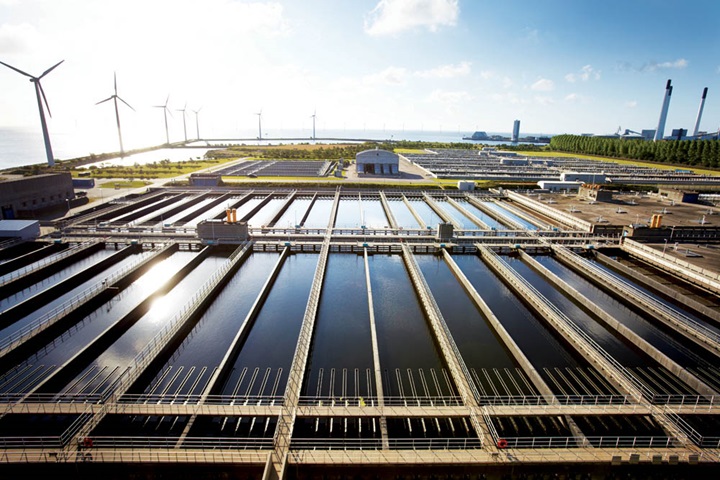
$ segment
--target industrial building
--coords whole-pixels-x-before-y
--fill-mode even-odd
[[[182,474],[196,478],[399,478],[528,476],[687,475],[702,479],[717,469],[720,442],[719,379],[720,337],[713,326],[720,321],[720,284],[713,268],[720,256],[709,248],[699,258],[671,245],[720,239],[720,230],[691,224],[702,207],[686,204],[671,207],[674,226],[624,227],[628,213],[616,213],[619,222],[589,221],[604,204],[583,205],[577,215],[558,205],[575,197],[526,194],[505,190],[448,191],[255,189],[198,187],[164,188],[78,213],[59,224],[54,240],[2,248],[0,315],[0,468],[10,475],[121,477]],[[657,209],[656,199],[637,198],[629,208]],[[674,281],[662,284],[644,271],[671,274]],[[660,242],[642,243],[656,234]]]
[[[397,175],[400,173],[399,168],[399,155],[389,151],[377,149],[367,150],[357,153],[356,158],[357,174],[384,175]]]
[[[4,219],[27,218],[34,218],[46,212],[63,207],[67,208],[69,204],[75,197],[71,173],[57,173],[55,174],[45,174],[27,177],[9,176],[0,181],[0,218]]]

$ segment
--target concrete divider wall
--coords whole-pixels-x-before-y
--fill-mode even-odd
[[[677,258],[670,254],[664,254],[631,239],[625,238],[622,244],[622,249],[631,254],[651,264],[688,280],[692,283],[699,285],[717,294],[720,294],[720,273],[716,271],[704,269],[690,263]]]
[[[545,215],[570,227],[582,231],[591,232],[593,227],[591,223],[577,218],[555,208],[519,194],[511,191],[505,190],[504,192],[506,197],[533,210],[541,211]]]
[[[701,315],[720,323],[720,312],[704,305],[674,289],[644,275],[596,250],[595,253],[597,261],[646,287],[656,291]]]
[[[521,258],[526,263],[565,295],[587,312],[600,321],[611,330],[616,332],[646,355],[667,369],[700,394],[713,396],[718,394],[713,389],[686,370],[680,365],[668,357],[629,328],[599,307],[589,299],[541,264],[531,256],[524,252],[520,251]]]

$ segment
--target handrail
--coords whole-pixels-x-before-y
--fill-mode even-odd
[[[174,241],[164,244],[159,244],[153,251],[140,253],[140,259],[109,275],[102,283],[91,286],[55,308],[0,341],[0,358],[30,338],[47,329],[78,308],[139,268],[153,259],[165,249],[172,247]]]
[[[591,271],[602,280],[610,285],[618,285],[632,295],[636,297],[646,305],[660,313],[683,325],[674,325],[696,338],[709,337],[701,340],[705,343],[720,343],[720,333],[710,328],[652,297],[623,278],[610,272],[583,258],[572,250],[560,247],[556,248],[566,254],[576,263]]]
[[[512,275],[513,279],[519,283],[539,299],[542,303],[544,307],[549,309],[559,320],[575,334],[585,341],[591,348],[587,350],[588,355],[595,357],[600,357],[600,361],[609,363],[622,374],[625,380],[630,382],[632,386],[648,399],[652,399],[653,393],[648,390],[647,387],[637,380],[633,374],[608,353],[573,321],[543,295],[523,277],[513,270],[507,262],[490,249],[481,246],[483,252],[487,254],[489,258],[503,266]]]
[[[9,283],[14,282],[24,277],[36,272],[41,269],[58,262],[78,252],[99,242],[97,239],[71,246],[56,254],[45,257],[22,268],[11,272],[3,277],[8,277],[0,281],[0,287],[7,285]]]

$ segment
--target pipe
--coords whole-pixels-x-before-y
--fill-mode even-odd
[[[705,87],[703,91],[699,108],[696,121],[693,132],[693,137],[696,138],[698,134],[702,115],[705,102],[708,90],[708,87]]]
[[[663,139],[666,120],[669,107],[670,98],[672,93],[671,79],[668,79],[666,86],[666,89],[662,107],[658,124],[654,137],[654,141],[661,140]]]

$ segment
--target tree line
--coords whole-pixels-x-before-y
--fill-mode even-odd
[[[604,156],[672,164],[714,168],[720,168],[720,140],[666,140],[654,142],[638,139],[607,138],[572,135],[558,135],[551,138],[550,149],[555,151]]]

